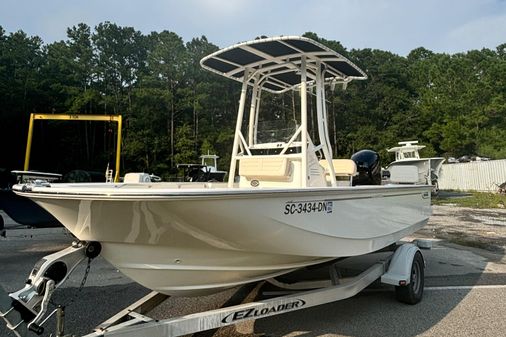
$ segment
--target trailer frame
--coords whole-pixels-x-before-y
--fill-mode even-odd
[[[154,291],[122,310],[96,327],[93,332],[83,337],[101,337],[111,336],[132,337],[142,335],[153,337],[174,337],[227,326],[250,320],[263,318],[325,304],[349,298],[357,294],[377,280],[383,283],[396,286],[396,290],[410,290],[411,285],[420,292],[414,299],[398,298],[402,303],[417,304],[423,294],[423,281],[425,262],[418,246],[427,249],[431,248],[425,241],[416,241],[412,243],[405,243],[398,246],[389,247],[389,253],[381,255],[376,261],[358,275],[346,278],[340,277],[339,273],[332,273],[337,267],[336,263],[329,263],[329,280],[301,282],[295,284],[285,284],[281,281],[272,281],[273,285],[292,291],[285,295],[181,316],[158,320],[148,316],[149,312],[166,300],[169,296]],[[4,318],[8,326],[17,336],[24,337],[35,320],[27,320],[19,310],[20,306],[28,307],[39,319],[42,315],[36,311],[36,304],[31,309],[28,302],[9,308],[9,301],[15,302],[22,300],[16,296],[20,291],[9,294],[0,289],[0,317]],[[67,260],[79,260],[79,254],[83,254],[81,262],[87,254],[83,247],[90,247],[90,243],[80,243],[72,249],[68,248],[69,254],[63,254],[65,250],[45,257],[44,266],[49,268],[52,264]],[[53,313],[57,316],[57,337],[72,336],[64,334],[63,319],[65,314],[63,308],[59,307],[44,319],[44,323]],[[38,275],[43,275],[45,270],[40,270],[41,266],[36,266]],[[414,270],[420,275],[413,275]],[[23,289],[30,289],[29,284]],[[312,290],[299,290],[304,289],[313,288]],[[36,278],[31,282],[37,282]],[[43,300],[47,301],[46,295]]]

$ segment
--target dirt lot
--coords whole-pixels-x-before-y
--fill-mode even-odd
[[[448,242],[470,247],[478,248],[505,256],[506,249],[506,209],[477,209],[447,205],[433,205],[433,214],[430,219],[428,225],[416,234],[432,238],[442,239]]]

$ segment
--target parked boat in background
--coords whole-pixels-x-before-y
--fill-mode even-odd
[[[428,184],[434,186],[434,191],[437,192],[438,188],[438,180],[440,176],[441,168],[445,158],[439,157],[421,158],[418,151],[426,147],[423,145],[418,145],[418,141],[404,141],[397,143],[402,146],[393,147],[386,151],[395,153],[395,161],[389,164],[387,170],[392,171],[397,167],[412,166],[416,167],[418,178],[412,183],[423,184]]]
[[[189,182],[224,182],[227,171],[218,170],[217,159],[220,157],[216,155],[212,155],[208,153],[208,154],[200,156],[201,164],[177,164],[177,168],[182,168],[184,172],[184,181]]]
[[[218,156],[214,154],[212,155],[208,153],[208,154],[200,156],[201,160],[202,160],[201,163],[204,167],[204,169],[208,176],[208,181],[212,181],[221,182],[225,181],[226,171],[218,170],[218,166],[217,162]]]
[[[62,175],[58,174],[34,171],[12,171],[3,173],[0,188],[0,210],[2,210],[17,223],[24,226],[40,228],[55,227],[63,226],[56,218],[30,199],[18,196],[11,190],[11,186],[16,183],[27,183],[40,184],[61,181]],[[4,223],[3,219],[0,219],[0,224]]]

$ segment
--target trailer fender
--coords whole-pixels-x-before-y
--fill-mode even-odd
[[[406,243],[397,248],[391,260],[387,271],[381,278],[381,282],[387,284],[398,286],[402,286],[406,285],[410,283],[411,268],[415,254],[421,250],[415,245],[410,243]],[[424,267],[425,265],[425,259],[424,261]]]

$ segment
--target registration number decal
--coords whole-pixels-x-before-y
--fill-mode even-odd
[[[319,213],[332,213],[333,209],[333,201],[321,200],[319,201],[314,201],[292,202],[288,202],[285,204],[284,213],[286,215],[300,214]]]

